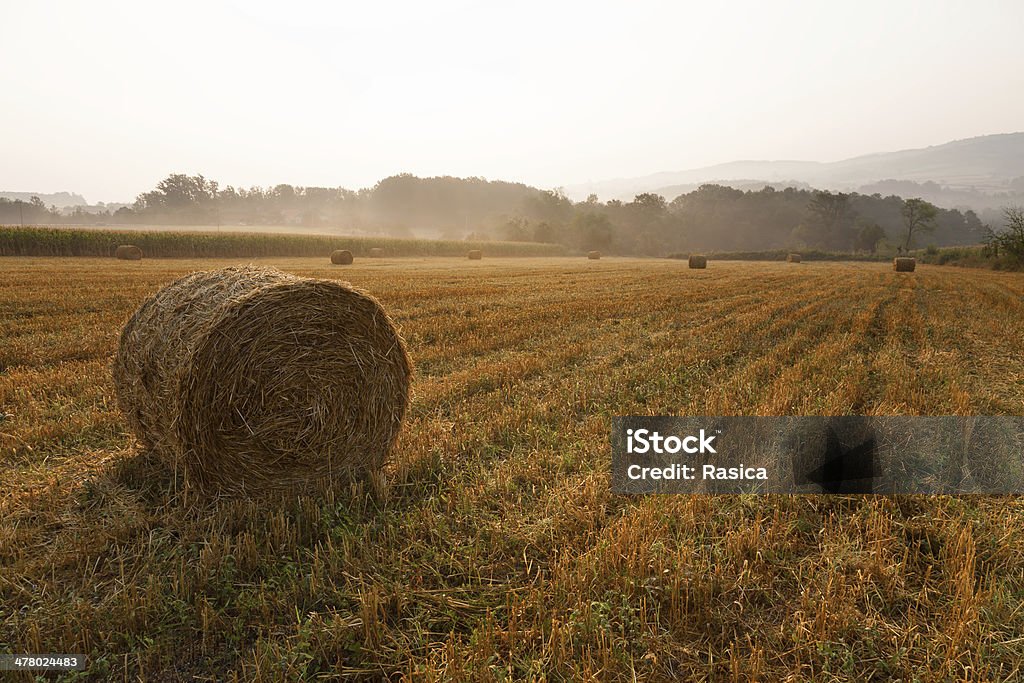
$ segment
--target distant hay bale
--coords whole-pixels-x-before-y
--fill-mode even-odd
[[[141,260],[143,257],[142,249],[134,245],[120,245],[115,250],[115,258],[123,260]]]
[[[335,281],[299,277],[271,269],[249,266],[193,273],[174,282],[143,303],[124,327],[112,371],[119,404],[137,438],[185,475],[186,485],[205,493],[243,493],[280,488],[324,478],[359,479],[381,468],[397,436],[407,406],[411,367],[404,342],[382,306],[369,295]]]
[[[591,260],[599,260],[601,257],[601,253],[598,251],[589,251],[587,255],[587,258]]]
[[[688,257],[688,265],[690,269],[705,269],[707,265],[707,259],[705,255],[693,254]]]
[[[347,265],[353,263],[353,256],[350,250],[334,250],[331,254],[331,263],[337,265]]]
[[[894,260],[894,268],[896,272],[914,272],[916,267],[916,258],[912,257],[896,257]]]
[[[375,247],[369,249],[369,256],[373,258],[379,258],[383,257],[384,253],[382,248]]]
[[[794,263],[802,263],[802,255],[798,253],[790,253],[787,257],[787,262]]]
[[[482,250],[470,250],[468,253],[468,259],[473,260],[481,260],[483,256]]]

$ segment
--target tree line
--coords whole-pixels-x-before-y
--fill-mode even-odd
[[[839,251],[899,251],[918,247],[977,244],[1000,232],[983,224],[973,210],[941,209],[921,199],[824,191],[802,188],[743,190],[710,183],[671,199],[647,192],[628,201],[612,200],[601,202],[595,195],[576,203],[559,191],[546,191],[518,183],[454,177],[421,178],[407,174],[385,178],[372,187],[356,191],[340,188],[299,187],[283,184],[268,188],[223,186],[201,175],[172,174],[138,197],[133,204],[114,211],[62,213],[38,200],[0,200],[0,224],[65,224],[272,225],[325,228],[352,233],[544,242],[579,250],[600,250],[610,253],[657,256],[685,251],[737,251],[808,248]]]

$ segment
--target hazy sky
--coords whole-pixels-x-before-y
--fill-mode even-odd
[[[0,132],[0,190],[77,191],[91,201],[128,201],[171,172],[199,173],[233,186],[280,184],[362,187],[397,172],[517,180],[545,187],[755,158],[833,160],[867,153],[923,146],[983,134],[1024,130],[1024,1],[850,2],[517,2],[351,3],[279,2],[20,2],[0,0]]]

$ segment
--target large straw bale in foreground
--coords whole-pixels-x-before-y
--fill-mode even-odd
[[[353,256],[350,250],[334,250],[331,254],[331,263],[337,265],[347,265],[353,263]]]
[[[692,269],[705,269],[707,265],[707,260],[706,256],[697,254],[689,255],[688,262],[688,267]]]
[[[139,439],[185,473],[187,485],[208,492],[241,492],[279,488],[324,477],[359,478],[382,465],[398,433],[407,403],[411,366],[403,341],[380,304],[368,295],[335,281],[304,278],[252,266],[193,273],[169,285],[139,307],[124,329],[112,371],[120,405]]]
[[[589,251],[587,255],[588,259],[593,260],[599,260],[601,257],[601,252],[597,251]]]
[[[141,260],[143,257],[142,249],[134,245],[120,245],[115,250],[115,258],[122,260]]]
[[[897,272],[914,272],[916,267],[916,258],[910,257],[896,257],[894,260],[894,270]]]

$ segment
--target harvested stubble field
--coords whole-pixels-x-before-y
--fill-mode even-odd
[[[349,673],[369,679],[834,680],[1016,680],[1024,675],[1024,501],[1011,497],[622,497],[609,494],[609,427],[614,414],[1021,414],[1024,409],[1024,275],[923,266],[913,275],[893,273],[891,264],[712,262],[706,271],[690,271],[685,262],[602,259],[376,260],[338,269],[319,259],[261,260],[298,274],[345,279],[374,293],[400,323],[417,367],[411,410],[386,479],[367,486],[200,507],[171,495],[173,475],[136,450],[116,407],[108,368],[123,321],[146,296],[182,273],[237,262],[0,258],[0,409],[13,415],[1,423],[0,518],[0,648],[13,652],[86,652],[94,680],[291,680]]]

